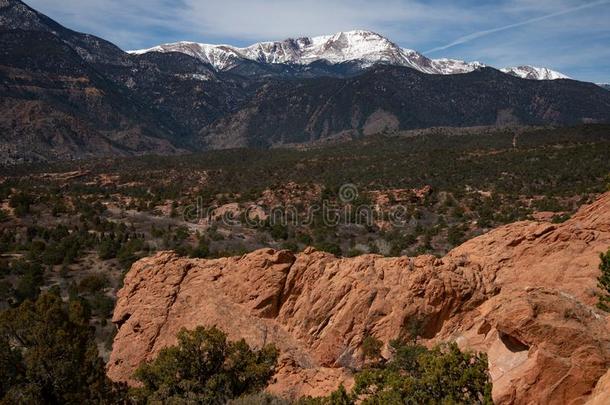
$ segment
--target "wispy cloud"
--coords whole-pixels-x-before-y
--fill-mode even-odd
[[[602,0],[570,8],[533,18],[523,21],[498,27],[496,28],[475,32],[471,34],[463,36],[445,45],[428,50],[426,53],[432,53],[447,49],[470,42],[479,38],[487,36],[496,33],[528,25],[572,13],[582,10],[606,4],[610,4],[610,0]]]
[[[76,29],[93,31],[125,48],[148,46],[180,39],[204,42],[230,41],[242,45],[264,40],[281,40],[289,37],[328,34],[351,29],[369,29],[385,35],[396,41],[417,43],[436,37],[441,27],[456,26],[456,21],[467,26],[475,17],[468,10],[444,0],[442,5],[416,0],[225,0],[181,0],[177,1],[159,0],[87,0],[25,0],[30,4]],[[148,40],[141,33],[149,34]]]

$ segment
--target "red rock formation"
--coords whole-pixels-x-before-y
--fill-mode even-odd
[[[349,368],[362,364],[360,346],[365,336],[371,334],[386,342],[405,333],[410,322],[417,320],[422,322],[423,337],[431,344],[438,341],[455,340],[464,348],[488,352],[494,386],[493,395],[497,403],[541,404],[554,403],[608,403],[610,397],[607,371],[610,366],[610,319],[594,308],[599,254],[610,247],[610,194],[606,194],[593,204],[582,209],[569,221],[556,225],[540,222],[520,222],[503,227],[465,243],[440,260],[432,256],[389,258],[373,255],[344,259],[310,249],[296,255],[284,251],[262,250],[241,257],[212,260],[183,259],[167,252],[139,261],[126,276],[124,289],[120,290],[113,320],[119,327],[107,372],[113,379],[128,381],[140,361],[152,359],[161,348],[175,343],[175,335],[180,328],[214,324],[225,330],[231,338],[244,338],[255,347],[273,341],[282,352],[278,373],[269,389],[284,396],[324,395],[342,383],[350,384]]]

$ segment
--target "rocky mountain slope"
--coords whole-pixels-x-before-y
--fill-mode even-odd
[[[169,154],[178,152],[180,148],[175,141],[175,132],[146,105],[124,88],[112,82],[98,72],[91,64],[85,63],[75,50],[58,38],[45,32],[11,31],[0,33],[2,60],[0,68],[0,154],[2,162],[26,160],[69,159],[105,155],[119,156],[150,152]]]
[[[129,55],[103,39],[69,30],[17,0],[1,0],[0,9],[0,163],[84,158],[94,156],[185,153],[205,149],[249,146],[262,147],[292,143],[302,143],[345,135],[356,137],[377,132],[442,126],[568,124],[610,122],[610,94],[598,86],[570,80],[548,81],[521,80],[493,69],[451,60],[431,60],[413,51],[402,49],[377,34],[361,31],[331,36],[262,44],[240,49],[182,44],[175,48]]]
[[[272,82],[258,89],[252,98],[237,111],[218,120],[199,132],[206,148],[245,147],[265,147],[290,143],[305,143],[340,135],[357,137],[381,132],[442,126],[537,125],[552,123],[558,125],[569,125],[581,122],[603,123],[610,115],[610,98],[607,92],[595,85],[568,81],[539,81],[519,79],[490,68],[484,68],[464,75],[428,75],[409,68],[386,66],[377,66],[358,76],[343,79],[326,78]],[[580,104],[573,103],[575,99],[582,100]]]
[[[239,257],[210,260],[185,259],[168,252],[137,262],[126,276],[124,286],[119,293],[113,320],[118,328],[107,373],[115,380],[131,381],[131,374],[141,361],[153,358],[161,348],[175,343],[176,332],[182,327],[193,328],[199,325],[216,325],[228,332],[231,338],[244,338],[254,347],[273,341],[282,352],[279,369],[269,390],[287,397],[324,394],[351,380],[350,370],[363,364],[361,345],[366,336],[373,335],[385,343],[384,354],[388,356],[387,341],[406,335],[409,324],[415,321],[421,325],[421,337],[427,343],[454,340],[464,348],[488,352],[494,399],[499,404],[587,403],[600,404],[610,401],[610,323],[607,315],[595,309],[599,254],[610,246],[610,196],[609,192],[562,224],[527,221],[504,226],[463,244],[441,259],[430,256],[390,258],[368,255],[347,259],[309,249],[296,255],[286,251],[262,250]]]
[[[0,116],[0,162],[10,162],[84,158],[90,156],[114,156],[149,153],[170,154],[196,150],[192,134],[238,106],[250,93],[247,82],[235,76],[219,78],[210,66],[188,56],[179,54],[168,55],[152,54],[133,57],[103,39],[69,30],[17,0],[0,1],[0,102],[3,106]]]
[[[117,47],[101,39],[68,30],[18,1],[8,0],[0,3],[0,101],[2,108],[0,115],[1,161],[22,160],[43,160],[50,157],[64,159],[98,155],[126,155],[145,152],[174,153],[179,151],[172,123],[155,114],[143,100],[123,86],[109,79],[102,71],[114,67],[129,66],[128,56]]]

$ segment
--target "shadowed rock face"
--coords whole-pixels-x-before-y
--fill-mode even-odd
[[[428,344],[455,339],[463,348],[488,352],[495,401],[499,403],[593,403],[605,403],[610,397],[607,371],[610,365],[610,327],[607,316],[594,308],[599,254],[610,246],[610,193],[591,205],[584,207],[569,221],[558,225],[542,222],[520,222],[503,227],[465,243],[441,259],[430,256],[389,258],[373,255],[344,259],[310,249],[296,255],[284,251],[262,250],[239,257],[210,260],[184,259],[167,252],[137,262],[125,278],[125,286],[119,293],[113,320],[118,327],[108,371],[112,379],[132,382],[131,375],[141,361],[152,359],[161,348],[175,343],[177,330],[202,325],[218,325],[234,339],[243,337],[254,347],[273,341],[282,352],[279,369],[269,390],[288,397],[326,394],[342,383],[350,384],[349,369],[362,363],[361,342],[370,333],[385,342],[405,334],[412,319],[422,321],[422,334]]]

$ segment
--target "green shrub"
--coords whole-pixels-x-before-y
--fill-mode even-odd
[[[407,404],[492,404],[491,393],[492,386],[489,375],[486,355],[461,352],[455,343],[438,346],[429,350],[422,346],[411,343],[405,344],[394,341],[392,345],[394,352],[394,358],[385,364],[380,363],[372,367],[368,367],[356,374],[354,387],[348,394],[343,386],[326,398],[305,398],[297,403],[301,405]]]
[[[14,209],[14,214],[18,217],[22,217],[26,215],[31,213],[31,206],[35,200],[34,196],[31,195],[24,192],[20,192],[15,194],[11,195],[9,202],[9,206]]]
[[[115,258],[121,246],[120,242],[116,240],[105,238],[100,243],[98,247],[98,255],[101,260],[107,260]]]
[[[239,341],[228,341],[226,334],[214,327],[210,328],[199,327],[191,331],[183,329],[178,333],[178,345],[161,350],[157,358],[151,362],[142,364],[135,373],[134,377],[144,385],[134,391],[134,395],[143,402],[166,403],[178,403],[183,402],[212,404],[225,402],[243,395],[256,393],[264,388],[274,373],[279,351],[273,345],[268,345],[259,350],[252,350],[243,339]]]
[[[288,250],[294,253],[298,252],[299,250],[299,248],[297,244],[293,241],[287,241],[283,243],[282,242],[281,249],[286,250]]]
[[[342,252],[341,248],[338,244],[330,242],[321,242],[315,244],[314,247],[318,250],[333,254],[333,255],[337,256],[341,256]]]
[[[145,242],[141,239],[131,239],[126,243],[122,245],[118,252],[116,257],[121,265],[126,269],[130,268],[133,263],[141,258],[141,257],[138,253],[146,249]]]
[[[109,280],[105,275],[101,274],[92,274],[83,278],[80,282],[78,287],[79,291],[92,294],[99,292],[109,286]]]
[[[98,315],[101,319],[106,319],[112,316],[112,311],[113,313],[115,303],[114,299],[105,294],[101,291],[97,291],[89,300],[89,304],[94,314]]]
[[[300,399],[296,401],[295,405],[355,405],[355,402],[342,384],[338,389],[332,393],[327,397],[318,398],[306,397]]]
[[[362,345],[362,349],[365,359],[370,360],[376,360],[380,359],[381,355],[381,350],[384,344],[380,340],[372,336],[367,336],[363,341]]]
[[[192,249],[189,255],[192,258],[206,258],[210,256],[210,252],[209,243],[205,237],[204,236],[200,236],[196,247]]]
[[[17,302],[20,303],[26,300],[35,300],[40,293],[40,288],[43,284],[44,269],[39,264],[23,261],[13,262],[12,269],[11,269],[13,273],[21,275],[15,287],[14,295]]]
[[[447,239],[448,241],[451,245],[456,246],[462,243],[464,238],[464,232],[461,227],[457,226],[453,226],[449,228],[448,233]]]
[[[275,396],[265,392],[259,392],[254,394],[245,395],[227,402],[227,405],[290,405],[291,402],[282,398]]]

